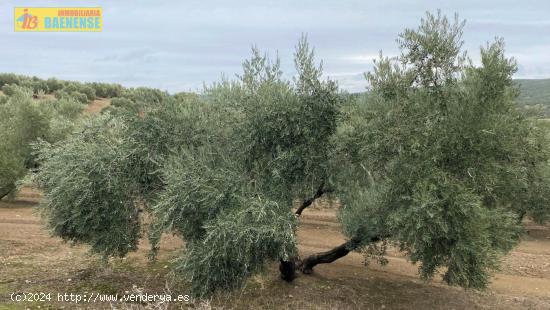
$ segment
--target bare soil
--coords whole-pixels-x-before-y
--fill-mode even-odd
[[[490,287],[484,292],[471,291],[445,285],[439,277],[427,283],[417,277],[417,266],[411,264],[402,254],[390,249],[386,267],[373,262],[366,266],[362,254],[353,253],[331,264],[317,266],[313,275],[301,275],[291,284],[279,279],[277,262],[272,263],[262,274],[254,276],[241,291],[225,294],[219,294],[208,300],[193,300],[181,303],[72,303],[53,300],[49,302],[13,302],[10,297],[12,293],[51,293],[55,300],[58,293],[99,294],[122,294],[135,292],[189,294],[188,284],[176,281],[169,271],[172,260],[184,244],[175,236],[163,236],[159,260],[153,263],[147,261],[148,243],[143,239],[138,251],[123,259],[111,259],[107,264],[99,258],[88,254],[86,246],[69,244],[50,236],[37,214],[36,202],[40,199],[40,192],[24,188],[13,202],[0,201],[0,309],[185,309],[189,308],[212,309],[401,309],[550,309],[550,227],[526,222],[528,233],[517,248],[504,258],[502,270],[496,274]],[[304,210],[298,232],[301,255],[327,250],[343,242],[334,210],[317,206]]]
[[[88,104],[84,111],[85,114],[94,114],[98,113],[102,110],[110,105],[110,99],[108,98],[97,98]]]

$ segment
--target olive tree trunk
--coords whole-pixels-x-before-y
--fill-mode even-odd
[[[310,255],[299,263],[299,269],[305,274],[311,274],[313,271],[313,269],[316,265],[321,264],[331,263],[336,260],[347,255],[352,251],[358,247],[359,242],[355,240],[350,240],[328,251],[314,254]]]
[[[280,265],[281,278],[289,282],[296,278],[296,268],[305,274],[311,274],[315,265],[322,264],[331,263],[342,257],[346,256],[352,251],[358,248],[361,243],[359,238],[353,238],[328,251],[313,254],[302,260],[285,261],[281,260]],[[383,239],[381,236],[375,236],[370,238],[369,242],[377,242]]]

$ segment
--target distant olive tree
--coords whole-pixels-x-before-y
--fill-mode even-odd
[[[474,66],[462,51],[462,22],[438,15],[427,14],[418,29],[407,29],[398,38],[401,56],[376,60],[374,71],[366,74],[370,93],[359,99],[341,94],[335,82],[322,79],[322,66],[315,63],[313,52],[304,36],[298,43],[295,54],[296,76],[290,81],[283,79],[278,58],[274,62],[254,48],[252,57],[243,63],[243,74],[235,81],[225,79],[205,89],[201,96],[173,96],[141,88],[124,93],[124,100],[63,143],[43,144],[40,153],[41,168],[36,179],[45,191],[44,215],[54,234],[67,240],[90,244],[93,251],[106,256],[122,256],[136,248],[140,235],[140,214],[150,214],[149,236],[156,254],[161,232],[175,233],[187,242],[175,265],[176,273],[191,282],[194,294],[203,296],[215,291],[241,287],[248,277],[259,271],[270,261],[279,261],[282,278],[291,282],[298,270],[308,275],[318,263],[329,263],[356,250],[382,260],[389,243],[408,254],[426,280],[442,269],[447,283],[480,289],[486,286],[500,256],[513,248],[522,232],[520,221],[526,214],[541,222],[548,216],[550,187],[546,133],[517,111],[513,101],[518,94],[511,79],[517,65],[505,57],[502,39],[481,49],[481,66]],[[302,258],[298,256],[296,232],[299,217],[314,200],[328,193],[342,203],[338,216],[348,241],[332,250]],[[292,204],[297,198],[304,200],[296,209]]]
[[[0,105],[0,114],[2,118],[0,125],[0,199],[15,192],[18,183],[26,174],[28,170],[37,167],[36,156],[32,149],[32,144],[41,140],[52,142],[64,139],[74,129],[76,120],[82,109],[82,105],[72,100],[51,100],[37,101],[32,99],[33,89],[7,84],[2,87],[8,94]]]
[[[122,94],[123,90],[123,88],[121,85],[117,84],[101,83],[94,82],[87,85],[91,86],[95,91],[95,93],[97,97],[106,98],[111,98],[118,97]]]

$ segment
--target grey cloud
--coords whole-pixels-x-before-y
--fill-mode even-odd
[[[106,62],[108,63],[112,62],[129,63],[150,63],[159,60],[156,54],[153,50],[149,49],[136,49],[138,50],[133,50],[122,53],[117,54],[113,54],[101,57],[94,60],[96,62],[102,63]]]

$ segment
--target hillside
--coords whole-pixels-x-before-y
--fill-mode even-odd
[[[550,79],[518,79],[514,80],[519,84],[521,93],[519,99],[520,104],[524,105],[543,104],[550,105]]]
[[[518,84],[520,88],[520,95],[518,99],[518,104],[521,106],[528,106],[528,108],[541,108],[544,115],[549,116],[550,114],[550,79],[518,79],[515,80]]]

